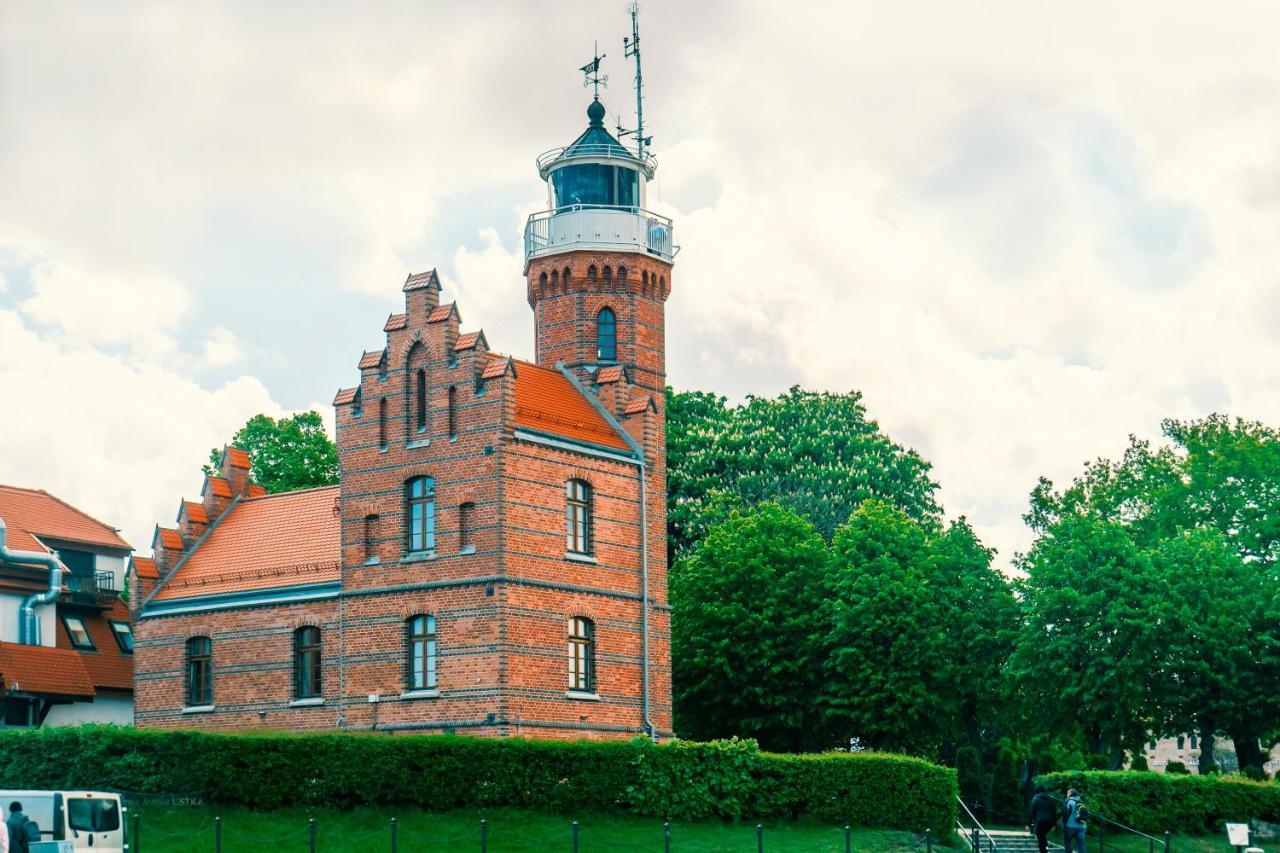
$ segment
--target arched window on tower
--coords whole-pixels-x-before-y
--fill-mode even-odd
[[[606,288],[612,287],[613,278],[611,266],[605,265],[603,268],[601,277],[602,285]]]
[[[563,270],[562,275],[562,282],[565,288],[567,289],[570,283],[571,273],[570,268],[566,266]]]
[[[617,271],[617,282],[620,288],[623,288],[627,282],[628,272],[626,267],[620,266]]]
[[[598,363],[611,363],[617,361],[616,318],[612,308],[604,307],[599,313],[597,319],[597,335]]]
[[[597,279],[597,268],[593,265],[589,265],[587,272],[587,278],[590,283],[595,283]]]

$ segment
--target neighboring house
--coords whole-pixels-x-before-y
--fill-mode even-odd
[[[1149,769],[1163,773],[1170,761],[1181,761],[1193,775],[1199,773],[1199,760],[1201,753],[1201,746],[1197,734],[1191,734],[1150,740],[1147,744],[1145,753]],[[1226,738],[1216,738],[1214,744],[1216,762],[1224,772],[1234,772],[1238,769],[1233,742]],[[1276,744],[1269,752],[1263,766],[1264,772],[1271,774],[1280,773],[1280,744]]]
[[[403,286],[405,309],[386,320],[384,345],[359,358],[360,382],[335,397],[340,484],[268,496],[250,482],[250,460],[240,448],[226,448],[218,475],[206,476],[199,501],[182,501],[174,528],[156,528],[153,562],[136,560],[131,581],[138,588],[137,721],[139,726],[462,732],[494,736],[587,737],[672,736],[666,540],[665,309],[672,273],[671,223],[642,208],[654,163],[625,149],[603,126],[604,108],[597,100],[588,108],[590,126],[573,144],[539,158],[539,173],[548,182],[549,210],[529,217],[524,272],[534,317],[536,362],[493,353],[482,331],[463,332],[457,306],[442,303],[435,271],[410,275]]]
[[[0,485],[0,517],[5,523],[8,550],[54,554],[65,568],[55,590],[50,590],[50,569],[41,564],[0,562],[0,693],[3,697],[3,726],[32,726],[103,722],[131,724],[133,719],[133,641],[130,614],[120,596],[131,547],[115,530],[44,491]],[[19,617],[23,601],[48,590],[52,601],[35,604],[35,635],[25,636]]]

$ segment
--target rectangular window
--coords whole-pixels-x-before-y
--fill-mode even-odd
[[[473,552],[475,548],[473,528],[474,522],[474,504],[469,502],[462,504],[459,508],[459,546],[461,552]]]
[[[414,553],[428,552],[435,550],[435,512],[433,479],[427,477],[417,477],[407,482],[407,496],[406,505],[408,526],[406,547],[409,552]]]
[[[213,703],[212,689],[211,642],[208,637],[195,637],[187,641],[187,706],[192,707],[207,706]]]
[[[425,370],[418,370],[416,374],[416,428],[419,433],[425,432],[427,427],[427,386]]]
[[[570,630],[568,640],[569,664],[569,690],[579,692],[594,692],[594,625],[589,619],[577,617],[570,620]]]
[[[436,675],[437,667],[437,647],[435,618],[431,616],[419,615],[407,620],[407,689],[411,691],[434,689],[437,685]]]
[[[95,649],[92,639],[82,618],[74,616],[63,616],[63,623],[73,647],[79,649]]]
[[[388,446],[387,433],[387,401],[385,397],[379,400],[379,444],[380,448],[385,450]]]
[[[366,564],[378,563],[377,540],[378,514],[365,515],[364,522],[363,539]]]
[[[72,798],[67,801],[67,818],[70,828],[77,831],[90,833],[113,832],[120,828],[120,813],[118,801],[111,799],[96,799]]]
[[[321,697],[322,676],[321,663],[321,638],[320,629],[314,626],[307,626],[296,630],[295,635],[295,700]]]
[[[131,627],[128,623],[114,620],[110,620],[110,624],[113,634],[121,652],[129,654],[133,653],[134,649],[134,640]]]
[[[577,479],[566,482],[566,547],[568,552],[578,554],[587,555],[591,553],[592,515],[592,497],[590,484]]]
[[[456,438],[457,434],[457,397],[456,386],[449,386],[447,394],[447,418],[448,434],[450,438]]]

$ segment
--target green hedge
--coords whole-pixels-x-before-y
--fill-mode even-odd
[[[1079,789],[1087,806],[1099,815],[1157,836],[1165,831],[1194,834],[1220,831],[1224,822],[1246,822],[1252,818],[1280,823],[1280,784],[1256,782],[1238,777],[1203,776],[1138,772],[1077,771],[1046,774],[1037,778],[1052,792],[1059,793],[1071,787]]]
[[[221,734],[90,726],[29,731],[0,730],[0,787],[113,789],[141,793],[204,794],[211,802],[269,809],[298,804],[341,808],[356,804],[410,806],[439,811],[453,808],[511,806],[563,812],[624,811],[672,819],[777,817],[803,815],[838,824],[947,832],[954,822],[956,786],[954,771],[904,756],[871,754],[776,755],[760,752],[752,741],[677,742],[656,746],[642,739],[626,742],[571,742],[475,739],[455,736],[396,736],[357,734]]]

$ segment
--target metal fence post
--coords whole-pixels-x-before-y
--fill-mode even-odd
[[[215,853],[221,853],[222,849],[222,824],[220,816],[215,816],[214,820],[215,840]]]
[[[480,823],[481,843],[481,849],[482,853],[487,853],[488,849],[487,840],[488,842],[488,826],[487,819],[482,819]]]
[[[309,835],[309,847],[310,853],[316,853],[316,832],[317,828],[315,819],[311,818],[308,823]]]
[[[671,843],[670,822],[664,822],[664,853],[670,853],[671,847]]]
[[[847,825],[844,828],[844,838],[845,846],[844,844],[845,853],[851,853],[852,849],[851,844],[851,827]]]
[[[1099,820],[1098,825],[1099,844],[1098,848],[1100,852],[1105,850],[1105,823]]]
[[[137,853],[140,849],[140,813],[136,811],[133,815],[133,831],[131,849],[133,853]]]
[[[1164,849],[1165,853],[1168,853],[1169,849],[1170,851],[1171,832],[1167,830],[1164,834]]]
[[[392,817],[390,820],[391,853],[398,853],[398,823],[396,818]]]
[[[926,845],[926,849],[927,853],[932,853],[933,847],[933,841],[931,833],[931,828],[926,828],[925,837]]]
[[[757,849],[758,853],[763,853],[763,838],[764,830],[763,825],[758,824],[756,828],[757,834]]]
[[[572,827],[573,853],[578,853],[579,849],[579,835],[580,827],[578,821],[572,821]]]

